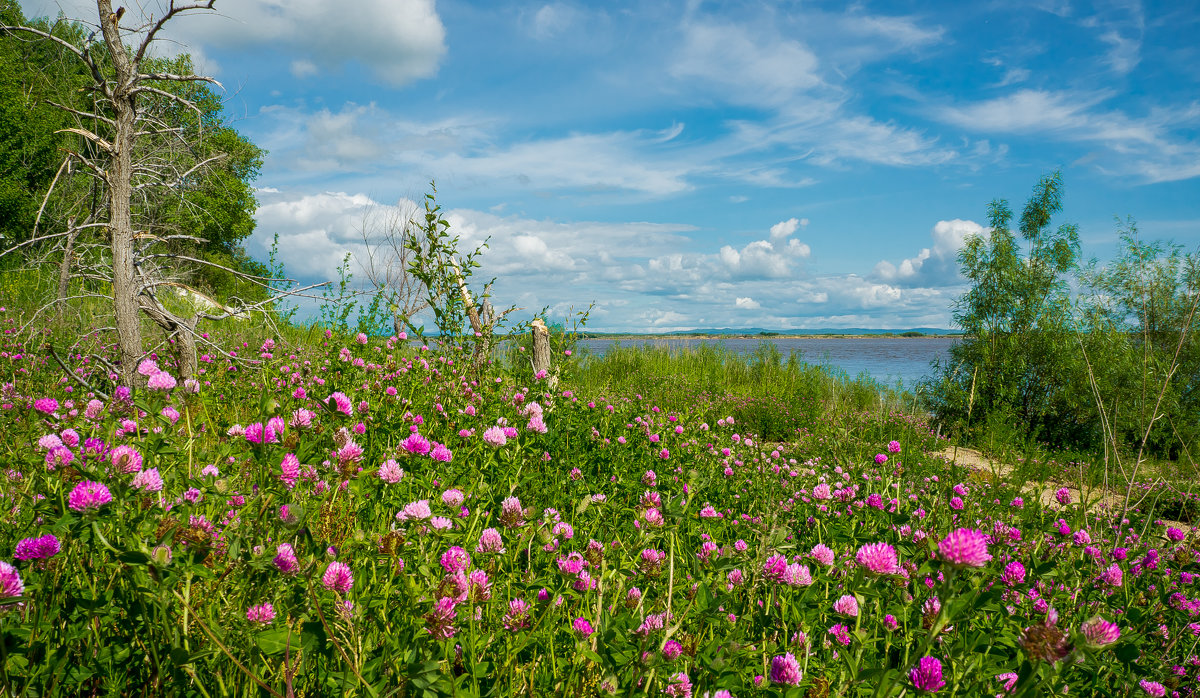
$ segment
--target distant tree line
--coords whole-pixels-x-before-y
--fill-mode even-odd
[[[1052,227],[1052,219],[1062,211],[1062,177],[1059,171],[1040,178],[1013,231],[1013,213],[1004,199],[991,202],[988,212],[989,230],[967,240],[958,259],[971,288],[955,302],[954,318],[965,334],[919,387],[927,405],[944,429],[955,430],[969,439],[999,433],[1067,448],[1096,449],[1106,446],[1194,462],[1200,454],[1200,314],[1200,252],[1187,253],[1177,244],[1142,239],[1133,220],[1119,221],[1121,252],[1111,263],[1081,262],[1078,229],[1069,223]]]

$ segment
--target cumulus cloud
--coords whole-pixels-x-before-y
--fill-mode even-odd
[[[918,273],[907,280],[842,274],[813,275],[805,266],[812,253],[794,234],[803,228],[803,219],[786,219],[766,231],[765,238],[737,247],[728,244],[712,252],[682,251],[694,246],[691,226],[667,223],[538,220],[471,209],[451,209],[444,215],[466,251],[487,241],[477,279],[495,279],[493,302],[499,306],[518,305],[526,315],[547,306],[556,318],[595,302],[591,327],[618,331],[671,330],[704,327],[769,327],[783,329],[856,326],[875,327],[947,326],[949,319],[944,309],[954,294],[953,287],[915,286],[917,277],[930,271],[931,260],[946,257],[970,222],[945,220],[937,225],[931,250],[912,264]],[[280,236],[279,255],[291,275],[306,283],[334,279],[344,254],[352,254],[351,270],[358,274],[366,253],[361,232],[365,219],[395,215],[404,218],[418,211],[417,203],[407,200],[385,205],[362,193],[264,191],[251,250],[263,258],[275,232]]]
[[[902,260],[898,265],[883,259],[874,268],[873,278],[886,283],[910,286],[944,286],[962,283],[957,256],[967,237],[974,235],[986,235],[986,229],[974,221],[958,219],[938,221],[930,232],[934,242],[931,247],[923,248],[916,256]]]

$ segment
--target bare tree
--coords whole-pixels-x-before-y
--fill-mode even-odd
[[[70,300],[64,288],[73,260],[90,260],[79,267],[79,275],[111,285],[120,362],[119,379],[128,386],[139,380],[135,367],[145,354],[139,316],[143,312],[175,342],[174,349],[181,374],[188,377],[196,371],[196,324],[200,319],[221,319],[267,307],[281,295],[302,294],[305,289],[276,293],[277,280],[256,276],[181,252],[180,242],[205,243],[198,236],[163,234],[153,205],[170,195],[183,206],[182,192],[190,182],[225,157],[224,153],[201,155],[192,139],[203,136],[203,111],[187,94],[186,86],[205,83],[221,86],[214,78],[193,74],[187,61],[181,64],[188,69],[177,73],[161,67],[171,63],[150,56],[151,48],[169,22],[182,14],[213,10],[215,0],[183,4],[169,0],[159,16],[147,15],[137,19],[137,24],[122,24],[126,9],[113,10],[111,0],[96,0],[98,19],[91,36],[80,47],[41,29],[23,26],[2,26],[0,31],[29,35],[58,44],[84,64],[91,77],[93,97],[90,110],[54,104],[77,118],[76,126],[64,130],[80,137],[84,147],[69,152],[63,169],[91,175],[99,184],[105,209],[76,226],[72,219],[65,232],[38,237],[24,243],[65,236],[57,302]],[[268,300],[229,309],[208,299],[182,282],[182,265],[210,265],[267,290]],[[160,289],[181,288],[203,299],[199,311],[176,313],[160,300]],[[99,227],[107,232],[107,242],[73,250],[80,230]],[[186,123],[187,115],[195,116],[195,126]]]
[[[374,206],[365,209],[361,221],[360,230],[365,250],[365,259],[360,259],[359,264],[374,292],[382,296],[392,318],[393,332],[398,335],[407,327],[406,321],[430,306],[425,285],[410,272],[413,239],[420,232],[415,219],[418,210],[415,204],[408,209],[400,205],[388,207]]]

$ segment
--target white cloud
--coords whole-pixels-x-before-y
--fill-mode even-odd
[[[690,81],[712,95],[718,93],[725,99],[752,105],[779,105],[791,101],[797,94],[823,84],[818,72],[818,60],[815,54],[801,42],[761,32],[753,32],[746,26],[727,23],[717,24],[700,21],[687,21],[683,27],[683,41],[670,68],[670,74],[681,80]]]
[[[800,265],[811,256],[807,246],[789,235],[773,240],[755,240],[737,248],[725,246],[712,253],[682,251],[695,246],[689,226],[664,223],[559,222],[501,215],[470,209],[452,209],[444,214],[465,251],[488,241],[476,279],[496,278],[492,300],[497,306],[518,305],[526,315],[549,305],[554,316],[597,302],[591,327],[610,330],[681,329],[700,327],[775,327],[860,326],[869,327],[946,326],[949,317],[937,316],[950,300],[953,289],[915,286],[901,281],[844,274],[811,275]],[[411,215],[418,205],[406,199],[388,207],[361,193],[332,192],[305,194],[286,192],[264,193],[252,246],[263,257],[274,233],[280,236],[279,255],[291,274],[307,283],[334,278],[345,252],[355,256],[350,268],[363,280],[358,265],[365,253],[360,230],[367,213]],[[955,242],[959,222],[949,221],[950,227],[936,226],[931,258],[942,257]],[[780,230],[793,227],[787,219]]]
[[[165,28],[159,51],[185,51],[194,55],[211,46],[239,50],[282,49],[304,56],[296,61],[331,70],[355,61],[367,66],[381,81],[397,87],[435,74],[446,51],[444,27],[432,0],[355,0],[352,6],[326,0],[240,0],[217,3],[214,12],[197,12],[178,17]],[[96,23],[96,3],[84,0],[23,0],[22,7],[28,16],[56,16],[60,9],[68,15]],[[164,1],[145,3],[145,15],[162,16]],[[135,25],[137,2],[124,23]]]
[[[932,112],[933,118],[971,131],[1057,138],[1064,141],[1096,143],[1105,149],[1089,156],[1097,168],[1108,173],[1137,176],[1149,182],[1173,181],[1200,176],[1200,144],[1188,136],[1200,122],[1200,102],[1169,108],[1152,108],[1144,116],[1134,117],[1117,109],[1104,109],[1101,105],[1116,95],[1111,91],[1076,92],[1023,89],[1009,95],[959,106],[945,107]]]
[[[569,28],[578,18],[578,11],[574,8],[563,3],[552,3],[541,6],[534,14],[529,24],[529,34],[538,39],[548,39],[560,34]]]
[[[311,61],[302,59],[292,61],[290,68],[291,73],[297,78],[302,79],[316,75],[319,71],[318,67]]]
[[[945,29],[940,26],[928,28],[922,27],[915,18],[896,16],[865,16],[852,12],[845,18],[845,28],[849,32],[888,40],[902,47],[914,47],[939,42],[945,34]]]
[[[933,246],[923,249],[915,256],[894,264],[885,260],[876,264],[872,277],[885,283],[906,286],[940,287],[960,284],[963,280],[960,274],[957,256],[967,237],[974,235],[986,235],[987,229],[971,220],[954,219],[939,221],[932,229]]]

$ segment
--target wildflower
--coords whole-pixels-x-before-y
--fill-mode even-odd
[[[509,609],[506,613],[502,621],[502,625],[506,630],[513,631],[528,627],[529,623],[528,619],[529,603],[520,598],[509,601]]]
[[[403,479],[405,473],[396,461],[392,459],[387,459],[380,467],[377,474],[380,479],[390,484],[395,484],[399,482]]]
[[[1062,487],[1055,492],[1055,498],[1060,505],[1068,505],[1071,503],[1072,499],[1070,490],[1066,487]]]
[[[425,455],[429,453],[431,449],[431,445],[429,441],[418,433],[412,433],[401,443],[401,447],[408,452],[419,455]]]
[[[64,445],[63,442],[59,436],[54,434],[48,434],[39,438],[38,445],[42,450],[48,451]]]
[[[450,507],[455,508],[459,507],[464,500],[464,494],[461,490],[455,489],[449,489],[442,493],[442,499],[443,503]]]
[[[130,474],[135,473],[141,470],[143,466],[143,457],[134,447],[127,445],[120,445],[113,448],[109,453],[109,461],[117,472],[124,474]]]
[[[900,568],[896,551],[892,546],[884,542],[865,544],[859,550],[856,557],[857,562],[873,574],[883,575],[896,574],[900,572]]]
[[[787,560],[783,555],[775,554],[768,558],[763,567],[763,574],[766,579],[770,581],[781,582],[788,565]]]
[[[298,568],[298,562],[293,546],[287,543],[282,543],[277,548],[277,554],[273,561],[277,569],[284,574],[292,574],[296,572]]]
[[[792,652],[773,657],[770,673],[770,679],[772,683],[793,686],[798,686],[802,679],[802,673],[798,662]]]
[[[340,593],[348,593],[351,589],[353,585],[353,578],[351,570],[346,564],[336,561],[330,563],[322,577],[322,583],[328,589]]]
[[[53,470],[60,466],[68,465],[73,462],[75,457],[73,452],[65,446],[56,446],[47,453],[44,459],[48,470]]]
[[[665,694],[677,698],[691,698],[692,694],[692,686],[686,673],[680,672],[670,677],[671,682],[663,692]]]
[[[335,404],[335,409],[347,416],[352,416],[353,406],[351,401],[344,393],[338,392],[334,392],[324,401],[327,405],[331,399]]]
[[[1115,562],[1103,571],[1100,579],[1105,583],[1113,587],[1121,587],[1123,583],[1123,574],[1119,565]]]
[[[15,567],[5,561],[0,561],[0,598],[4,598],[22,596],[24,589],[23,583],[18,572]]]
[[[818,563],[826,566],[830,565],[834,562],[835,556],[834,551],[824,544],[818,544],[811,549],[810,556]],[[863,553],[860,551],[860,555]]]
[[[352,439],[347,439],[345,443],[338,449],[332,452],[332,455],[342,467],[361,461],[364,453],[364,449]]]
[[[497,425],[486,429],[482,438],[488,444],[498,448],[505,445],[507,441],[507,437],[503,429]]]
[[[887,462],[888,458],[886,454],[880,453],[874,457],[874,460],[877,465],[881,465]]]
[[[1160,683],[1144,679],[1139,682],[1139,687],[1147,694],[1156,698],[1163,698],[1166,694],[1165,687]]]
[[[851,645],[851,640],[848,627],[843,624],[836,624],[828,629],[828,633],[834,636],[837,642],[845,646]]]
[[[157,468],[151,468],[140,472],[134,477],[131,484],[134,488],[144,490],[147,492],[158,492],[162,491],[164,484]]]
[[[584,618],[580,617],[573,622],[573,629],[580,634],[584,638],[588,637],[595,632],[594,631],[589,621]]]
[[[289,490],[295,487],[300,476],[300,464],[296,454],[288,453],[283,458],[280,467],[281,471],[280,480],[283,481]]]
[[[525,524],[523,509],[520,500],[516,497],[509,497],[502,501],[500,520],[503,525],[507,528],[517,528]]]
[[[454,636],[456,632],[452,624],[457,616],[455,608],[456,604],[454,599],[447,597],[442,597],[436,602],[430,613],[425,616],[428,632],[436,638],[441,639],[448,639]]]
[[[916,666],[910,671],[909,676],[915,687],[919,690],[935,693],[946,685],[942,677],[942,669],[941,662],[933,657],[926,656],[921,658]]]
[[[474,552],[481,553],[501,553],[505,552],[502,537],[498,530],[494,528],[487,528],[480,535],[479,541]]]
[[[950,565],[961,567],[983,567],[992,557],[987,550],[987,543],[985,534],[976,529],[961,528],[950,533],[937,545],[941,558]]]
[[[486,572],[482,570],[474,570],[468,575],[468,579],[472,594],[477,601],[485,601],[490,599],[491,595],[490,584],[490,580]]]
[[[78,483],[68,496],[68,508],[81,512],[99,508],[112,501],[111,493],[105,485],[85,480]]]
[[[901,450],[901,445],[899,441],[893,440],[888,443],[886,450],[891,453],[899,453]]]
[[[809,569],[805,566],[798,563],[792,563],[786,567],[781,581],[790,586],[809,586],[813,584],[813,580]]]
[[[833,611],[844,616],[854,617],[858,617],[859,609],[857,599],[852,595],[847,594],[840,597],[833,605]]]
[[[1071,652],[1071,645],[1066,634],[1052,623],[1039,623],[1025,629],[1021,639],[1021,646],[1029,657],[1052,663],[1063,659]]]
[[[1166,534],[1167,537],[1170,541],[1177,542],[1183,541],[1186,536],[1184,532],[1180,529],[1175,527],[1168,527]]]
[[[59,553],[61,549],[61,545],[57,537],[52,534],[47,534],[36,538],[25,538],[18,542],[13,557],[18,560],[47,559]]]
[[[429,506],[428,500],[420,500],[408,504],[397,514],[396,518],[400,521],[406,521],[411,519],[422,520],[432,517],[432,511]]]
[[[47,397],[36,400],[33,405],[35,410],[52,416],[59,407],[59,403],[56,399]]]
[[[1001,576],[1002,581],[1008,586],[1012,586],[1024,583],[1026,574],[1024,566],[1018,561],[1013,561],[1006,566]]]
[[[147,387],[152,390],[170,390],[176,387],[177,383],[176,379],[168,373],[160,371],[149,377]]]
[[[1088,645],[1094,648],[1102,648],[1116,642],[1120,636],[1120,630],[1117,624],[1096,616],[1082,623],[1080,629]]]
[[[458,546],[454,546],[450,548],[441,556],[440,563],[447,574],[453,574],[466,569],[470,566],[471,562],[469,554],[462,548]]]
[[[275,610],[270,602],[250,607],[247,611],[246,617],[249,621],[258,625],[269,625],[275,618]]]
[[[450,462],[453,456],[452,452],[448,447],[443,444],[434,442],[432,449],[429,455],[433,460],[441,462]]]
[[[894,615],[890,614],[886,614],[884,618],[884,625],[887,630],[892,631],[899,629],[899,625],[897,620]]]

